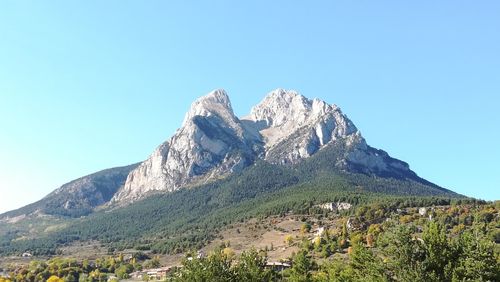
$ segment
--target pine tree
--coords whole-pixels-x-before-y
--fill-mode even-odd
[[[307,251],[301,250],[303,251],[298,252],[294,258],[293,261],[293,265],[291,269],[290,281],[295,282],[306,282],[311,281],[311,277],[312,263],[310,259],[307,255]]]

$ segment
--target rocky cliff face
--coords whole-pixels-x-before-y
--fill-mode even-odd
[[[211,179],[223,176],[228,173],[240,170],[253,163],[261,147],[259,137],[245,128],[233,112],[229,98],[224,90],[216,90],[195,101],[186,115],[182,126],[169,140],[158,147],[149,158],[136,169],[129,174],[125,186],[113,197],[113,202],[132,201],[152,192],[157,191],[172,191],[186,185],[204,182]]]
[[[261,103],[253,108],[250,116],[245,118],[252,121],[256,124],[264,140],[266,148],[266,160],[276,163],[288,164],[295,163],[303,158],[307,158],[329,143],[339,140],[352,138],[360,133],[352,122],[346,117],[336,105],[330,105],[318,99],[310,100],[294,91],[286,91],[282,89],[277,89],[269,94]]]
[[[97,207],[107,203],[124,184],[127,177],[132,170],[136,168],[139,164],[134,164],[127,166],[108,169],[91,174],[72,181],[63,185],[42,199],[36,202],[18,209],[0,215],[0,219],[5,218],[9,218],[34,214],[41,214],[58,215],[74,217],[84,216],[90,213]]]
[[[263,101],[252,109],[250,115],[240,119],[233,112],[229,98],[224,90],[216,90],[195,101],[186,115],[181,128],[167,141],[159,146],[147,160],[129,174],[123,188],[118,191],[112,199],[112,203],[128,203],[156,191],[173,191],[185,186],[203,183],[243,169],[260,159],[279,164],[294,164],[312,155],[326,146],[334,144],[342,148],[341,157],[331,164],[343,170],[391,176],[416,176],[404,162],[391,158],[386,152],[369,147],[354,124],[348,119],[336,105],[330,105],[318,99],[310,100],[294,91],[278,89],[268,94]]]
[[[280,88],[268,94],[263,101],[252,109],[251,114],[244,120],[250,120],[255,124],[262,136],[266,147],[265,159],[273,163],[282,164],[291,164],[296,163],[305,158],[309,157],[324,147],[334,144],[342,148],[341,157],[333,164],[341,169],[365,173],[373,173],[384,176],[391,176],[414,175],[406,163],[390,157],[386,152],[372,148],[367,145],[361,133],[347,116],[343,114],[340,108],[335,105],[330,105],[318,99],[310,100],[294,91],[287,91]]]

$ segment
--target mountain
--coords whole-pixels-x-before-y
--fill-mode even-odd
[[[300,163],[328,147],[334,147],[336,152],[329,160],[329,164],[339,171],[382,177],[405,181],[409,180],[434,188],[438,186],[419,177],[410,169],[408,164],[391,157],[384,151],[370,147],[352,121],[335,105],[331,105],[318,99],[308,99],[295,91],[277,89],[271,92],[257,105],[252,108],[249,115],[239,118],[234,114],[229,97],[224,90],[219,89],[197,99],[186,114],[182,125],[170,139],[159,145],[147,159],[141,163],[119,168],[113,168],[80,178],[62,186],[41,200],[19,209],[0,215],[0,219],[38,213],[76,217],[87,215],[102,206],[123,206],[157,193],[173,192],[179,189],[197,186],[212,182],[243,171],[247,168],[261,161],[283,166],[292,166]]]
[[[288,91],[277,89],[269,94],[260,104],[253,108],[250,117],[245,118],[258,125],[259,131],[265,140],[266,148],[265,159],[273,163],[295,163],[314,154],[330,143],[344,146],[343,154],[337,158],[335,165],[344,170],[371,174],[392,176],[402,178],[409,178],[429,184],[412,172],[407,163],[392,158],[384,151],[375,149],[367,145],[359,130],[336,105],[330,105],[318,99],[310,100],[294,91]]]
[[[411,179],[426,185],[435,185],[418,177],[409,167],[407,163],[390,157],[386,152],[370,147],[352,121],[335,105],[331,105],[318,99],[310,100],[294,91],[277,89],[268,94],[261,103],[253,107],[249,115],[240,119],[235,116],[227,92],[218,89],[195,101],[186,115],[182,125],[171,138],[159,146],[150,157],[129,174],[125,184],[110,201],[114,204],[126,204],[159,192],[171,192],[183,187],[188,187],[209,182],[242,170],[261,159],[274,164],[287,165],[295,164],[311,156],[330,144],[342,145],[343,150],[333,164],[341,170],[405,179]]]
[[[0,219],[10,218],[39,213],[44,214],[77,217],[87,215],[93,211],[93,209],[108,202],[118,190],[118,189],[124,185],[127,175],[140,164],[134,164],[128,166],[112,168],[100,171],[77,179],[63,185],[40,200],[36,202],[16,210],[10,211],[0,215]]]
[[[345,148],[338,144],[329,144],[316,153],[300,162],[289,165],[274,164],[263,160],[257,160],[255,164],[220,179],[188,189],[178,189],[169,193],[162,193],[136,201],[125,206],[108,210],[99,210],[86,217],[75,219],[69,224],[50,232],[41,232],[35,236],[21,232],[7,232],[2,236],[0,231],[0,255],[19,254],[26,251],[38,255],[54,255],[64,246],[93,244],[97,241],[102,246],[119,251],[126,249],[149,250],[155,253],[167,253],[172,254],[200,248],[213,241],[228,226],[236,222],[247,222],[247,220],[275,215],[295,214],[300,217],[312,213],[317,213],[314,206],[331,202],[347,202],[356,207],[371,203],[385,203],[394,210],[405,207],[417,207],[433,205],[448,205],[454,201],[466,198],[448,190],[434,186],[426,185],[412,179],[399,179],[344,171],[334,165],[335,161],[343,155]],[[46,230],[54,230],[50,226]]]
[[[406,163],[391,157],[386,152],[369,146],[352,121],[336,106],[317,99],[310,100],[294,91],[278,89],[270,93],[243,118],[238,118],[234,113],[228,96],[224,90],[216,90],[196,100],[191,106],[181,126],[172,137],[162,144],[142,163],[120,168],[105,170],[68,183],[38,202],[0,216],[0,255],[21,253],[27,251],[39,255],[50,255],[61,251],[60,247],[78,242],[98,242],[107,248],[149,250],[160,253],[177,253],[206,245],[228,224],[262,216],[292,214],[304,215],[315,212],[316,205],[339,201],[348,202],[355,206],[372,202],[390,201],[391,208],[414,206],[450,204],[454,200],[462,201],[465,197],[420,178]],[[35,216],[17,224],[13,217],[39,213],[65,217],[46,217],[44,223],[34,229],[31,224],[42,219]]]

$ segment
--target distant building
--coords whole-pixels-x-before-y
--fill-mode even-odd
[[[423,207],[419,208],[418,212],[421,216],[425,216],[427,213],[427,208]]]
[[[269,269],[271,269],[280,272],[291,267],[291,265],[290,263],[282,262],[267,262],[266,264],[266,268]]]
[[[167,275],[172,269],[172,267],[163,267],[159,268],[151,269],[146,269],[144,270],[131,273],[131,278],[138,279],[142,279],[144,275],[147,275],[150,280],[161,280],[165,279]]]

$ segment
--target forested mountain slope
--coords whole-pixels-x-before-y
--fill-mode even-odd
[[[219,229],[232,222],[262,215],[283,214],[290,212],[307,211],[316,204],[340,200],[349,202],[355,205],[385,198],[401,198],[401,202],[410,199],[426,202],[438,202],[449,203],[450,199],[461,199],[461,195],[417,179],[413,176],[397,178],[385,175],[354,173],[341,170],[334,164],[338,158],[339,148],[332,145],[324,148],[313,156],[293,166],[283,166],[260,161],[239,173],[235,173],[224,179],[188,189],[182,189],[171,193],[156,195],[124,207],[94,213],[85,218],[76,220],[66,228],[33,240],[16,240],[15,236],[8,238],[2,238],[2,254],[29,251],[42,254],[56,253],[58,247],[75,241],[97,240],[110,247],[149,249],[164,253],[170,253],[200,247],[210,241]]]

